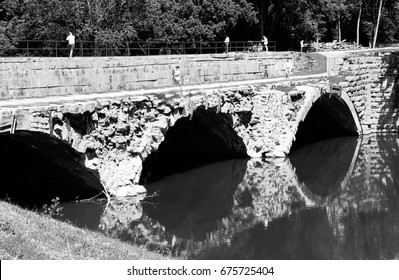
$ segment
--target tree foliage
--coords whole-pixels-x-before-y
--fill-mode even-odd
[[[249,23],[256,21],[255,14],[252,6],[244,0],[220,0],[216,1],[208,0],[62,0],[2,0],[0,4],[0,10],[5,16],[1,26],[6,29],[5,34],[10,38],[15,38],[49,40],[63,40],[71,29],[80,39],[87,40],[95,39],[111,41],[138,40],[163,40],[167,41],[186,40],[213,40],[222,38],[225,34],[236,26],[239,20],[243,20]]]
[[[248,0],[254,5],[260,25],[254,27],[257,31],[257,38],[264,34],[272,40],[276,40],[281,48],[298,48],[300,40],[310,41],[314,41],[318,39],[326,41],[339,40],[341,33],[341,38],[350,41],[356,42],[357,36],[356,28],[360,7],[364,8],[361,15],[359,33],[360,39],[360,43],[367,46],[373,39],[376,27],[378,16],[379,0],[270,0]],[[399,0],[383,0],[383,6],[380,25],[378,31],[378,42],[382,43],[399,42],[399,25],[398,16]]]
[[[10,45],[19,40],[64,40],[71,29],[76,35],[78,40],[89,41],[106,42],[117,45],[126,41],[141,40],[159,40],[163,42],[222,40],[226,34],[235,40],[259,40],[264,34],[271,40],[277,41],[280,48],[285,49],[297,48],[300,40],[311,41],[318,39],[328,41],[343,39],[350,41],[357,41],[357,34],[355,26],[359,25],[360,43],[366,45],[373,41],[377,24],[380,0],[62,0],[0,0],[0,45]],[[377,40],[381,43],[399,42],[399,0],[383,0]]]

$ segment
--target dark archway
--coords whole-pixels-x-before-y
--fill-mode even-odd
[[[212,162],[236,158],[243,158],[248,157],[245,144],[232,127],[233,123],[232,118],[229,114],[221,113],[217,113],[215,108],[204,109],[206,108],[200,105],[193,113],[192,118],[188,117],[184,117],[178,120],[173,127],[168,130],[165,136],[165,140],[161,143],[157,151],[152,153],[143,163],[143,170],[140,182],[144,183],[156,180],[166,175],[191,169]]]
[[[0,197],[3,199],[8,198],[13,202],[28,207],[40,207],[44,204],[48,204],[54,198],[59,197],[61,201],[89,198],[101,193],[102,189],[98,174],[84,166],[84,155],[76,151],[65,142],[57,138],[41,132],[23,131],[18,131],[14,134],[5,133],[0,135],[0,151],[2,164],[1,175]]]
[[[296,139],[293,143],[291,150],[292,151],[299,149],[299,148],[311,143],[330,138],[349,136],[355,136],[359,135],[358,130],[359,129],[354,119],[353,113],[344,100],[335,94],[331,96],[326,94],[317,99],[309,111],[304,121],[300,123],[296,135]]]

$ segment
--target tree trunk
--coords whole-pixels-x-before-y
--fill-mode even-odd
[[[373,44],[373,48],[375,48],[376,44],[377,37],[379,25],[381,15],[383,0],[380,0],[380,2],[378,16],[375,30]]]
[[[361,20],[362,8],[362,3],[363,1],[361,0],[360,3],[359,13],[357,23],[357,40],[356,42],[358,46],[360,42],[360,24]]]
[[[262,14],[261,14],[259,18],[259,38],[263,38],[264,34],[265,36],[264,31],[264,18]]]

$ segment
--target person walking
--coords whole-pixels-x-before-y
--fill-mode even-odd
[[[230,40],[228,36],[226,36],[224,41],[225,45],[225,51],[227,54],[229,50],[229,46]]]
[[[266,36],[263,36],[262,42],[263,42],[266,52],[268,52],[268,40]]]
[[[301,40],[300,43],[300,51],[303,52],[304,44],[304,40]]]
[[[68,44],[70,48],[70,53],[69,57],[72,57],[73,55],[73,51],[75,47],[75,36],[71,33],[73,32],[69,32],[69,34],[66,39],[68,42]]]

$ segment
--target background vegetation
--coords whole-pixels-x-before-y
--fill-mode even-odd
[[[143,40],[159,40],[165,42],[223,40],[227,34],[234,41],[260,40],[263,33],[271,40],[276,41],[279,49],[298,49],[300,40],[311,42],[316,40],[327,41],[344,39],[367,46],[373,45],[377,29],[376,44],[399,42],[399,0],[61,0],[0,0],[0,44],[4,46],[13,46],[17,40],[64,40],[70,30],[76,34],[77,40],[86,41],[110,42],[116,46],[121,45],[126,41]]]

